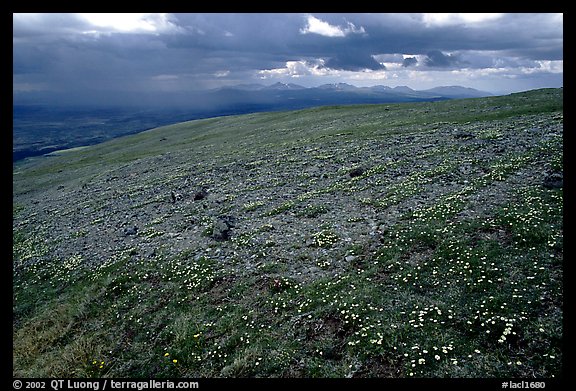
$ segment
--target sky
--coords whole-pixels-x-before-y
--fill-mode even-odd
[[[201,14],[85,14],[13,14],[13,101],[28,97],[67,96],[71,99],[135,99],[143,94],[171,94],[243,84],[293,83],[308,87],[341,82],[360,86],[386,85],[392,87],[404,85],[417,90],[449,85],[459,85],[499,94],[548,87],[563,87],[563,14],[500,13],[483,13],[447,14],[443,13],[343,14],[279,14],[227,14],[223,13]]]

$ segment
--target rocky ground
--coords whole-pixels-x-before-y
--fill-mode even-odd
[[[180,147],[132,159],[120,159],[111,164],[105,158],[75,171],[67,168],[67,158],[75,168],[82,158],[60,155],[31,175],[35,167],[15,168],[14,182],[15,287],[32,283],[21,280],[27,271],[37,268],[51,269],[51,279],[60,281],[60,294],[87,276],[97,276],[120,259],[141,279],[139,267],[151,274],[156,265],[173,265],[172,273],[178,274],[176,260],[186,259],[188,277],[179,282],[180,288],[220,297],[241,281],[261,281],[272,293],[286,281],[298,287],[337,278],[382,260],[382,248],[390,244],[407,223],[440,213],[443,226],[494,220],[495,212],[518,200],[518,189],[536,189],[554,191],[563,187],[562,145],[563,117],[561,110],[486,117],[480,111],[474,121],[449,121],[426,117],[435,104],[410,105],[404,116],[412,115],[419,120],[399,122],[395,105],[373,107],[364,117],[356,113],[320,123],[321,131],[314,129],[314,122],[303,123],[307,133],[298,134],[294,129],[271,127],[268,142],[255,133],[235,132],[229,121],[219,125],[235,137],[225,141],[208,139],[197,142],[173,139],[176,133],[152,133],[156,148],[167,138]],[[412,248],[403,261],[415,267],[434,257],[435,246]],[[483,239],[502,240],[511,233],[497,228],[481,232]],[[14,316],[15,330],[26,330],[26,318],[36,310],[28,309]],[[491,114],[506,110],[507,106],[490,103],[474,108]],[[269,370],[264,376],[295,375],[285,369]],[[197,266],[206,261],[211,265],[210,273],[200,275]],[[390,369],[384,375],[408,376],[408,372]],[[223,370],[208,371],[208,375],[239,375]],[[296,376],[310,376],[310,370],[299,369]],[[327,319],[322,320],[325,328],[338,328]],[[382,375],[379,371],[364,369],[367,375]],[[197,289],[202,280],[211,282],[204,288]]]
[[[512,120],[442,125],[411,134],[398,134],[379,139],[334,141],[290,148],[236,160],[232,157],[207,161],[202,157],[196,160],[187,153],[171,154],[135,161],[84,182],[74,182],[29,196],[26,202],[35,205],[30,216],[23,213],[13,220],[15,228],[29,225],[41,227],[49,243],[58,243],[51,254],[63,259],[80,254],[86,261],[86,267],[97,267],[119,251],[130,248],[141,257],[153,258],[162,252],[173,255],[189,248],[196,256],[212,256],[223,267],[233,268],[236,273],[249,272],[261,264],[263,258],[273,259],[286,267],[285,274],[303,280],[343,271],[351,243],[375,247],[384,233],[408,213],[469,186],[478,187],[463,197],[468,206],[458,217],[482,215],[507,202],[510,189],[522,185],[543,185],[550,175],[562,176],[562,172],[552,167],[552,162],[528,158],[515,164],[506,181],[483,181],[495,167],[513,162],[539,147],[539,143],[562,138],[562,116],[528,116]]]

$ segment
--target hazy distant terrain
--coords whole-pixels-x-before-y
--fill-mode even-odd
[[[60,107],[29,105],[21,105],[13,107],[13,162],[28,157],[42,155],[58,150],[99,143],[120,136],[130,134],[163,125],[194,118],[188,111],[165,109],[112,108],[84,107]]]
[[[305,88],[299,85],[277,83],[270,86],[256,84],[177,94],[160,95],[153,100],[131,98],[123,101],[121,95],[106,106],[82,106],[81,96],[78,103],[70,102],[65,107],[48,103],[59,99],[36,97],[40,101],[45,101],[44,105],[28,104],[24,101],[16,101],[13,112],[13,161],[58,150],[99,143],[116,137],[187,120],[226,115],[266,111],[289,110],[322,105],[339,104],[425,101],[484,96],[489,93],[461,87],[441,87],[424,91],[416,91],[406,87],[393,88],[382,86],[359,88],[344,83],[323,85],[315,88]]]
[[[503,96],[421,102],[325,106],[293,111],[256,113],[188,121],[110,140],[82,149],[16,162],[13,173],[13,375],[17,377],[330,377],[547,378],[547,387],[563,374],[563,89],[541,89]],[[103,113],[94,116],[94,122],[105,121]]]

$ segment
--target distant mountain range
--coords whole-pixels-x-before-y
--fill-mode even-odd
[[[471,88],[459,86],[442,86],[424,90],[415,90],[406,86],[391,87],[382,85],[378,85],[370,87],[357,87],[353,85],[345,83],[339,83],[325,84],[315,87],[306,87],[296,84],[278,82],[272,85],[252,84],[242,84],[234,86],[210,90],[210,93],[226,92],[232,90],[257,92],[264,93],[272,91],[281,92],[293,92],[297,91],[308,96],[315,94],[322,96],[324,92],[352,93],[361,100],[363,97],[377,98],[398,99],[398,101],[413,100],[425,100],[448,99],[481,97],[492,96],[493,94]]]
[[[306,87],[291,83],[287,84],[279,82],[271,85],[253,84],[243,84],[210,90],[190,92],[182,97],[181,101],[185,99],[192,110],[198,113],[213,115],[240,114],[250,112],[288,110],[327,105],[394,103],[443,100],[452,99],[485,97],[494,95],[488,92],[459,86],[446,86],[423,90],[415,90],[405,86],[392,87],[380,85],[369,87],[358,87],[345,83],[326,84],[315,87]]]
[[[118,91],[113,94],[107,93],[93,92],[89,94],[40,91],[32,91],[14,96],[14,105],[73,106],[94,107],[135,107],[142,108],[185,109],[195,117],[215,116],[253,112],[298,109],[323,105],[358,104],[429,101],[464,98],[486,97],[494,94],[460,86],[445,86],[422,90],[415,90],[406,86],[391,87],[382,85],[367,87],[358,87],[345,83],[326,84],[315,87],[306,87],[291,83],[278,83],[270,85],[251,83],[206,90],[151,92],[146,94],[123,91]]]

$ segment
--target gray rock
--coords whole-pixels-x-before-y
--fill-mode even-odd
[[[472,139],[476,137],[474,134],[466,132],[461,132],[461,131],[457,133],[453,136],[457,139],[461,139],[465,140]]]
[[[201,190],[197,191],[194,195],[193,200],[196,201],[204,199],[208,196],[207,188],[203,187]]]
[[[351,169],[348,173],[351,178],[358,177],[364,174],[365,170],[363,167],[356,167],[358,168]]]
[[[348,262],[353,262],[357,260],[358,258],[358,257],[353,255],[349,255],[345,257],[345,260]]]
[[[171,191],[171,199],[172,203],[176,203],[174,202],[178,201],[182,200],[182,195],[173,191]]]
[[[212,233],[211,237],[217,241],[226,241],[230,239],[231,235],[231,229],[236,226],[236,218],[233,216],[219,216],[214,221]]]
[[[138,230],[139,229],[135,226],[132,227],[124,228],[123,233],[127,236],[132,235],[136,235]]]
[[[547,175],[544,180],[542,184],[545,188],[552,189],[562,188],[563,186],[563,173],[561,172],[552,172]]]
[[[382,235],[386,235],[388,232],[388,228],[387,226],[382,224],[383,225],[379,225],[377,231]]]

